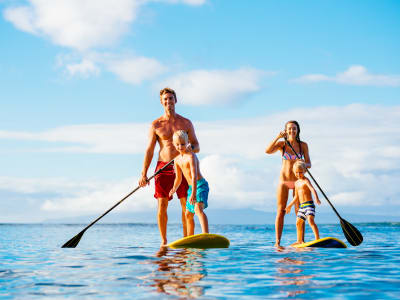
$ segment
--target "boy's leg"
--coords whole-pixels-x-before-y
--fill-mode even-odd
[[[308,215],[307,218],[309,224],[312,229],[313,232],[315,236],[316,241],[318,238],[319,240],[319,231],[317,226],[314,221],[314,216],[312,215]]]
[[[204,204],[201,202],[195,204],[195,212],[199,219],[200,224],[202,229],[202,233],[209,233],[208,223],[208,219],[206,215],[203,210],[203,208]]]
[[[180,197],[180,202],[182,211],[181,215],[183,230],[183,236],[186,237],[188,235],[187,232],[186,212],[186,201],[187,201],[186,197],[182,197],[181,199]]]
[[[194,235],[194,231],[195,225],[193,217],[194,215],[193,213],[186,209],[185,215],[186,215],[187,232],[187,236],[189,236]]]
[[[167,245],[167,223],[168,219],[167,212],[168,203],[169,203],[168,198],[158,198],[158,214],[157,212],[158,225],[161,238],[161,245],[163,246]]]
[[[304,227],[304,220],[298,217],[297,218],[296,223],[297,239],[297,243],[300,244],[304,243],[304,241],[303,237],[304,231],[302,230]]]

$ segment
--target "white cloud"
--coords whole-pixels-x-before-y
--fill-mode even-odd
[[[107,124],[77,125],[60,127],[53,129],[37,133],[25,132],[0,131],[0,139],[34,140],[52,142],[72,143],[70,146],[61,146],[49,147],[38,149],[38,151],[72,152],[75,153],[115,153],[119,154],[130,153],[142,153],[145,147],[147,134],[150,125],[138,123],[136,124],[117,124],[113,125]]]
[[[24,6],[12,7],[5,10],[4,15],[6,19],[14,24],[14,26],[23,31],[48,38],[55,44],[80,50],[85,50],[94,47],[110,45],[117,40],[129,29],[129,25],[135,20],[139,6],[141,2],[137,0],[119,0],[115,1],[97,0],[55,0],[51,1],[41,0],[29,0],[29,4]]]
[[[400,75],[389,75],[375,74],[369,73],[367,69],[363,66],[359,65],[353,65],[343,72],[336,74],[336,76],[331,76],[320,74],[311,74],[302,76],[294,80],[295,82],[304,83],[310,83],[326,81],[331,82],[335,82],[341,84],[351,85],[366,86],[391,86],[395,87],[400,86]]]
[[[20,5],[6,8],[3,13],[6,20],[10,22],[17,28],[23,31],[50,39],[54,44],[82,51],[97,47],[109,46],[119,40],[123,35],[129,31],[131,25],[137,17],[140,7],[150,2],[157,2],[153,0],[117,0],[113,1],[103,0],[28,0],[26,5]],[[206,1],[204,0],[166,0],[158,2],[164,2],[174,4],[183,4],[197,6],[203,5]]]
[[[241,68],[239,69],[230,71],[226,70],[196,70],[176,75],[161,82],[158,86],[172,86],[179,91],[179,101],[185,104],[196,105],[222,104],[230,103],[260,90],[262,77],[267,74],[266,72],[250,68]]]
[[[66,65],[66,69],[69,75],[73,76],[78,75],[83,77],[86,78],[92,75],[98,75],[100,72],[100,68],[92,61],[88,59],[84,59],[79,63]]]
[[[107,64],[107,68],[112,72],[116,74],[122,81],[137,85],[143,82],[143,81],[152,79],[165,72],[168,68],[156,60],[151,58],[141,57],[135,57],[126,59],[109,61]]]
[[[400,106],[388,107],[356,104],[343,107],[324,107],[309,109],[297,109],[250,120],[245,119],[220,122],[197,122],[193,120],[201,147],[201,167],[203,174],[210,184],[210,207],[221,208],[255,208],[271,211],[275,209],[275,192],[281,161],[280,154],[268,155],[264,153],[265,148],[278,133],[288,119],[297,119],[301,125],[301,136],[308,144],[313,165],[311,172],[335,205],[340,211],[372,213],[382,209],[393,207],[393,214],[398,214],[394,209],[400,207],[399,193],[400,169],[400,142],[397,137],[400,136]],[[147,142],[147,132],[149,124],[128,124],[104,125],[79,125],[62,127],[38,133],[22,132],[0,132],[0,139],[34,140],[52,142],[56,146],[45,149],[55,151],[72,151],[84,153],[143,153]],[[0,190],[9,190],[26,195],[32,193],[56,194],[42,199],[39,206],[47,211],[58,212],[66,208],[70,213],[95,212],[110,205],[108,199],[114,200],[116,195],[123,195],[136,179],[124,178],[117,183],[78,183],[73,180],[68,184],[68,179],[54,182],[47,180],[43,183],[21,179],[18,184],[3,178],[0,181]],[[124,205],[126,210],[152,210],[155,205],[152,201],[152,187],[135,196],[135,203]],[[59,147],[57,142],[72,143],[70,147]],[[320,209],[330,209],[320,194],[323,205]]]

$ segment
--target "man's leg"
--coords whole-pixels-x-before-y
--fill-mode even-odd
[[[183,229],[183,236],[186,237],[187,235],[187,230],[186,213],[186,201],[187,201],[186,197],[182,197],[184,198],[180,198],[180,201],[182,212],[181,216]]]
[[[161,246],[166,246],[167,244],[167,227],[168,217],[167,213],[168,203],[168,198],[158,198],[158,212],[157,217],[158,221],[158,225],[161,238]]]
[[[188,236],[194,235],[194,231],[195,225],[193,217],[195,215],[188,210],[186,210],[186,216],[187,232]]]

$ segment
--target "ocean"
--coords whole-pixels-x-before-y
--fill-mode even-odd
[[[82,299],[185,299],[189,298],[212,299],[400,299],[400,223],[352,223],[363,233],[364,241],[359,247],[351,247],[344,237],[339,224],[319,224],[321,237],[331,236],[341,239],[348,245],[348,249],[324,249],[316,248],[296,249],[288,247],[281,251],[274,249],[274,225],[210,225],[210,232],[225,235],[232,243],[228,249],[173,249],[159,250],[160,241],[157,226],[149,224],[96,224],[84,234],[77,248],[72,249],[60,248],[64,243],[82,230],[87,224],[73,225],[51,224],[0,224],[0,299],[55,299],[59,298]],[[296,238],[295,225],[285,225],[282,245],[289,246]],[[169,242],[181,237],[181,225],[171,223],[168,228]],[[312,240],[311,230],[307,227],[306,240]],[[197,224],[196,233],[200,230]]]

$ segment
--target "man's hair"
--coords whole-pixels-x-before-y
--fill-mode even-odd
[[[172,89],[167,87],[161,90],[160,91],[160,100],[162,96],[167,93],[170,93],[174,95],[175,101],[177,101],[177,99],[175,91]]]
[[[188,144],[188,135],[186,131],[182,130],[178,130],[174,132],[173,137],[174,138],[179,138],[180,140],[184,140],[185,144]]]
[[[306,171],[306,165],[304,161],[302,160],[296,160],[296,161],[293,166],[293,171],[294,171],[298,168],[304,170],[302,171]]]

